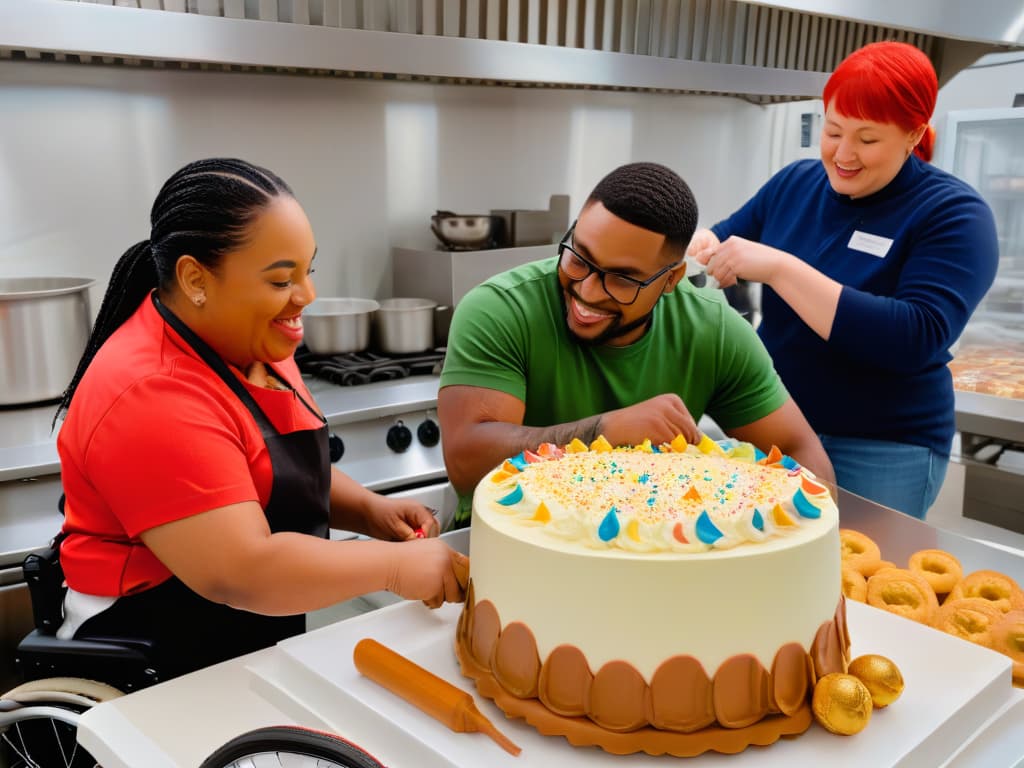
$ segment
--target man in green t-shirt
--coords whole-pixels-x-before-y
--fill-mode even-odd
[[[452,320],[438,403],[447,471],[461,499],[456,521],[465,525],[469,516],[469,498],[476,483],[503,459],[548,442],[565,446],[575,437],[588,444],[602,434],[613,445],[637,444],[648,438],[656,446],[682,434],[690,444],[701,440],[697,422],[705,412],[730,436],[768,451],[773,444],[828,482],[835,482],[831,466],[820,441],[780,381],[769,356],[750,324],[730,307],[720,292],[695,288],[685,277],[684,251],[696,227],[697,206],[687,184],[670,169],[653,163],[630,163],[611,172],[595,188],[552,258],[517,267],[476,286],[460,300]]]

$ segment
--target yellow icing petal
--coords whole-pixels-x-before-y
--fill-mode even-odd
[[[673,451],[678,452],[684,452],[687,446],[687,442],[685,438],[680,434],[672,440],[670,444]]]
[[[505,460],[501,467],[500,471],[504,472],[511,476],[520,472],[520,471],[510,460]]]
[[[703,434],[700,441],[697,445],[697,447],[702,453],[707,454],[725,455],[725,453],[719,445],[707,435]]]
[[[648,453],[653,453],[653,448],[650,439],[646,439],[636,448],[640,451]]]
[[[511,477],[512,477],[512,474],[503,470],[498,470],[492,474],[491,478],[491,482],[498,483]]]
[[[796,522],[780,505],[776,504],[772,510],[772,514],[775,524],[781,527],[787,527],[796,525]]]
[[[550,512],[542,500],[538,505],[537,510],[531,519],[539,522],[546,523],[550,522],[551,518]]]
[[[573,440],[567,445],[565,450],[570,453],[588,452],[588,448],[586,444],[581,441],[577,438],[573,438]]]
[[[640,541],[639,530],[639,524],[637,519],[633,518],[627,523],[626,530],[627,536],[633,540],[638,542]]]
[[[613,450],[613,447],[602,434],[590,444],[590,450],[597,452],[609,452]]]

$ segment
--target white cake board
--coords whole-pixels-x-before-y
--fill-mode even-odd
[[[393,764],[500,768],[504,766],[573,767],[662,765],[674,759],[640,754],[617,757],[595,748],[576,748],[560,737],[544,737],[520,720],[510,720],[489,700],[477,694],[471,681],[461,675],[453,651],[454,629],[461,606],[449,604],[434,612],[418,603],[402,603],[283,641],[273,662],[252,665],[253,688],[283,710],[338,734],[357,733],[369,738],[361,746],[386,745],[379,759],[417,759]],[[883,654],[898,664],[907,685],[901,698],[890,707],[875,711],[867,728],[851,738],[831,734],[816,723],[802,736],[765,747],[751,747],[736,756],[709,753],[687,760],[687,766],[790,768],[831,766],[934,768],[944,763],[1013,697],[1009,658],[886,612],[848,600],[847,607],[853,657],[867,653]],[[474,696],[479,710],[523,750],[519,758],[509,755],[483,734],[458,734],[358,673],[351,658],[356,642],[370,636]]]

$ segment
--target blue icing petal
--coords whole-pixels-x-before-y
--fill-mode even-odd
[[[522,452],[516,456],[509,459],[509,462],[519,470],[522,471],[525,469],[528,463],[525,458],[524,452],[523,454]]]
[[[697,536],[704,544],[712,544],[723,536],[722,532],[712,523],[706,511],[703,510],[697,521],[695,528]]]
[[[520,485],[518,483],[514,490],[505,496],[497,500],[497,503],[506,506],[511,506],[520,502],[523,497],[523,491]]]
[[[656,445],[652,445],[652,452],[655,453],[660,453],[661,449],[657,446]]]
[[[764,520],[760,512],[755,509],[754,514],[752,518],[752,523],[755,528],[760,531],[764,532]]]
[[[799,468],[800,465],[791,457],[787,455],[783,457],[780,463],[787,469],[791,470]]]
[[[808,500],[801,489],[798,489],[793,498],[793,502],[796,509],[801,516],[807,518],[816,519],[820,517],[821,511]]]
[[[638,478],[638,482],[642,484],[646,484],[649,480],[650,479],[649,474],[645,473],[642,473]]]
[[[620,524],[617,515],[617,509],[613,506],[606,515],[599,526],[598,535],[601,540],[607,542],[617,537],[620,531]]]
[[[766,457],[766,454],[754,445],[755,461],[758,461]]]

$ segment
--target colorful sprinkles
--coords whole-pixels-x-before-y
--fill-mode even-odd
[[[823,508],[834,504],[826,488],[774,445],[767,454],[751,445],[731,440],[716,442],[706,436],[694,447],[680,438],[658,446],[647,440],[637,446],[613,448],[602,435],[589,446],[577,439],[563,448],[548,443],[509,459],[489,477],[495,486],[497,504],[529,524],[542,526],[558,537],[590,539],[592,544],[641,551],[677,550],[695,551],[734,546],[745,541],[757,541],[798,529],[804,520],[820,519]]]

